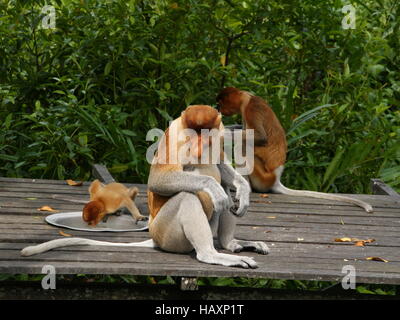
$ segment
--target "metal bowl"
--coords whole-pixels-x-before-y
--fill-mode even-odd
[[[51,225],[70,229],[75,230],[83,231],[102,232],[106,231],[113,232],[142,231],[148,229],[148,221],[141,221],[135,222],[131,215],[121,214],[123,215],[110,215],[106,222],[101,221],[95,226],[89,226],[82,218],[82,212],[67,212],[63,213],[59,213],[46,216],[45,221]]]

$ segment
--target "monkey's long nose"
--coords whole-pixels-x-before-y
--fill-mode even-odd
[[[193,137],[192,136],[190,143],[191,144],[190,146],[191,154],[193,157],[200,158],[202,154],[203,150],[203,143],[201,135],[197,135]]]

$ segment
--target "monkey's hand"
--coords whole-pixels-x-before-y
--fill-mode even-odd
[[[230,202],[229,196],[227,194],[220,184],[213,178],[210,177],[207,182],[204,188],[203,189],[204,192],[208,193],[211,199],[214,206],[214,210],[217,212],[223,212],[229,210]]]
[[[233,182],[236,188],[236,193],[235,198],[238,202],[239,200],[239,205],[237,209],[235,208],[236,209],[230,212],[232,212],[239,217],[241,217],[246,213],[248,208],[250,204],[250,198],[251,188],[249,184],[243,177],[239,175]]]
[[[250,202],[250,198],[251,188],[249,184],[246,179],[241,176],[230,164],[222,163],[217,165],[220,171],[223,184],[229,187],[235,188],[236,192],[235,199],[236,199],[234,207],[230,208],[231,212],[239,217],[243,216],[246,212],[249,206]]]

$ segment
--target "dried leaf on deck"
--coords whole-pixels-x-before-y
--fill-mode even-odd
[[[269,194],[260,194],[260,197],[263,198],[268,198],[269,196]]]
[[[65,231],[59,230],[59,234],[65,237],[70,237],[73,235],[63,232]]]
[[[355,241],[355,246],[363,246],[367,243],[371,243],[375,241],[375,239],[368,239],[364,240],[358,239],[353,239],[354,243]]]
[[[83,182],[82,181],[78,182],[75,181],[70,179],[67,179],[66,181],[68,185],[73,186],[82,186],[83,184]]]
[[[336,238],[334,239],[336,243],[337,242],[352,242],[352,238],[346,237],[342,237],[344,238]]]
[[[367,243],[371,243],[375,241],[375,239],[362,239],[354,238],[344,237],[342,238],[337,238],[336,237],[335,242],[354,242],[355,246],[363,246]]]
[[[41,206],[43,207],[36,209],[39,211],[43,211],[56,212],[60,212],[57,210],[55,210],[49,206]]]
[[[388,260],[378,257],[367,257],[366,260],[373,261],[385,262],[385,263],[389,262]]]

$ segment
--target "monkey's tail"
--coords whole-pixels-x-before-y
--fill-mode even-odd
[[[310,191],[306,190],[298,190],[290,189],[286,187],[280,182],[273,187],[273,191],[279,193],[288,195],[299,196],[304,196],[323,199],[341,201],[353,204],[362,207],[365,211],[369,213],[373,212],[373,207],[369,204],[363,201],[356,199],[344,196],[340,196],[335,194],[326,193]]]
[[[21,256],[29,256],[37,254],[51,250],[57,248],[69,246],[80,245],[88,245],[111,246],[138,247],[147,247],[154,248],[157,246],[152,239],[146,240],[141,242],[125,243],[112,242],[100,241],[82,238],[70,238],[66,239],[57,239],[42,243],[38,245],[25,247],[21,252]]]

